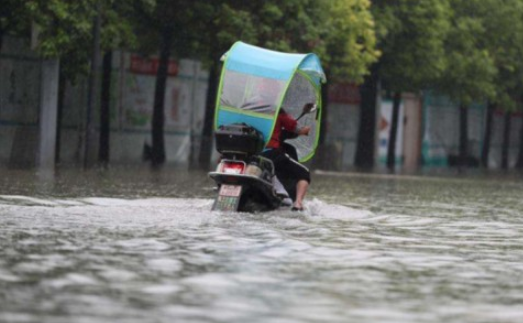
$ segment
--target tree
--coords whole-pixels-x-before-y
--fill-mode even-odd
[[[203,3],[207,6],[200,11],[204,15],[199,17],[211,22],[210,30],[215,30],[218,32],[202,32],[197,40],[200,45],[201,58],[209,69],[209,81],[207,91],[204,119],[200,149],[198,157],[198,166],[205,169],[209,168],[211,159],[213,138],[212,140],[215,105],[218,87],[220,66],[220,58],[235,41],[240,40],[253,43],[256,38],[256,31],[252,15],[241,5],[250,4],[239,1],[228,3],[224,1],[209,0]]]
[[[101,20],[101,25],[101,50],[106,52],[103,57],[100,103],[100,129],[98,159],[98,163],[103,167],[107,167],[110,160],[110,106],[112,78],[112,51],[116,48],[136,48],[137,44],[136,36],[132,33],[134,20],[133,19],[135,7],[132,5],[135,3],[143,4],[147,7],[151,7],[152,3],[147,0],[136,0],[118,1],[113,0],[101,2],[99,13]]]
[[[523,124],[520,128],[519,137],[519,147],[517,159],[516,163],[515,168],[520,170],[523,169]],[[519,109],[522,110],[521,104],[523,104],[523,93],[520,97],[519,105],[520,103]]]
[[[479,102],[495,97],[496,90],[495,79],[498,72],[495,62],[489,50],[484,22],[487,16],[485,14],[489,1],[479,0],[450,0],[451,8],[450,20],[452,25],[443,45],[445,49],[446,67],[436,84],[436,88],[439,93],[449,96],[454,101],[459,103],[460,109],[460,136],[459,167],[465,167],[468,153],[467,107],[473,102]]]
[[[318,10],[323,23],[318,26],[324,49],[319,51],[324,66],[333,80],[340,80],[357,83],[361,83],[366,75],[369,75],[369,66],[376,62],[381,53],[376,48],[375,22],[370,11],[370,1],[364,0],[336,0],[325,2]]]
[[[161,164],[166,159],[163,138],[163,98],[165,94],[165,62],[169,55],[199,57],[211,71],[210,92],[216,90],[219,67],[219,58],[235,41],[240,40],[277,50],[295,52],[315,52],[320,55],[327,69],[335,77],[340,77],[344,74],[352,79],[356,79],[366,73],[366,66],[375,59],[373,22],[368,10],[369,0],[344,0],[322,1],[302,0],[276,1],[204,0],[200,1],[136,0],[115,1],[83,0],[74,1],[60,0],[30,0],[23,2],[12,0],[5,0],[0,11],[0,37],[10,31],[19,31],[28,35],[32,21],[38,28],[38,50],[43,57],[59,57],[61,61],[61,75],[72,83],[80,76],[89,75],[93,40],[93,23],[98,15],[101,21],[100,38],[102,51],[107,53],[114,47],[132,47],[137,44],[136,37],[140,38],[140,50],[145,53],[160,52],[161,62],[158,77],[152,129],[154,164]],[[103,163],[108,161],[109,122],[108,113],[108,91],[102,95],[101,130],[99,158]],[[212,132],[215,92],[208,99],[204,139]],[[105,60],[105,89],[110,85],[109,60]],[[203,25],[201,21],[210,22],[211,28]],[[15,22],[12,17],[13,12],[17,13]],[[61,94],[66,82],[62,80]]]
[[[153,167],[161,166],[166,161],[164,135],[164,125],[165,121],[164,108],[164,102],[167,77],[168,62],[171,56],[181,57],[198,53],[199,47],[203,45],[197,41],[203,27],[202,21],[208,21],[206,6],[208,0],[202,1],[179,0],[175,1],[165,0],[158,0],[151,10],[142,9],[147,3],[140,3],[136,10],[136,19],[139,26],[137,30],[142,41],[140,51],[144,53],[160,52],[159,65],[156,77],[152,122],[152,138],[151,161]]]
[[[487,104],[487,108],[485,124],[485,130],[481,152],[480,165],[486,168],[488,167],[488,162],[490,149],[490,145],[492,132],[492,126],[495,107],[494,103],[490,99]]]
[[[355,161],[356,166],[364,169],[368,169],[374,166],[375,153],[376,123],[377,97],[379,93],[379,81],[378,68],[379,64],[375,64],[371,67],[371,71],[370,75],[366,76],[364,81],[360,88],[361,103],[360,104],[360,116]]]
[[[61,62],[60,66],[61,86],[59,93],[64,93],[65,79],[73,83],[82,75],[89,75],[89,66],[91,59],[94,18],[99,14],[101,21],[101,44],[102,50],[109,51],[115,48],[132,47],[135,43],[135,37],[132,31],[131,21],[127,18],[133,2],[146,2],[147,0],[106,1],[90,0],[73,1],[59,0],[27,0],[23,5],[22,11],[27,23],[32,21],[38,30],[38,42],[37,51],[44,57],[58,57]],[[101,149],[108,149],[108,136],[102,136],[100,145]],[[63,104],[59,104],[59,111],[58,130],[60,127]],[[59,147],[60,136],[57,135],[57,146]],[[55,159],[59,161],[59,150]],[[59,102],[63,102],[63,98],[59,98]],[[108,118],[103,120],[108,123]]]
[[[486,168],[488,159],[490,140],[490,125],[494,105],[505,111],[505,116],[502,152],[502,168],[508,168],[508,159],[511,113],[519,108],[519,100],[523,91],[523,63],[521,59],[523,55],[523,2],[516,0],[506,0],[501,6],[499,1],[486,1],[484,9],[481,13],[485,30],[486,37],[483,41],[487,44],[488,51],[494,62],[497,72],[494,82],[496,91],[493,97],[489,99],[487,110],[487,127],[485,133],[482,155],[482,163]]]
[[[101,94],[100,99],[100,129],[99,146],[98,161],[103,167],[107,167],[110,159],[110,105],[111,83],[112,61],[112,51],[107,51],[104,55],[103,59],[102,72]]]
[[[429,88],[442,73],[445,67],[443,43],[450,27],[450,23],[448,19],[450,8],[447,0],[422,0],[413,2],[408,0],[374,1],[373,10],[378,26],[380,36],[379,47],[383,54],[379,63],[379,75],[385,88],[393,93],[393,110],[387,157],[387,167],[393,170],[395,163],[395,152],[401,93],[406,91],[417,92]]]
[[[508,111],[506,111],[504,117],[503,143],[502,146],[502,157],[501,168],[506,170],[509,166],[509,148],[510,142],[511,120],[511,113]]]
[[[373,82],[376,78],[375,68],[369,74],[369,66],[377,61],[380,54],[376,47],[375,23],[370,11],[370,1],[347,1],[339,0],[324,3],[328,8],[319,11],[327,16],[320,18],[327,24],[323,27],[322,35],[325,45],[324,53],[322,55],[323,63],[329,82],[341,81],[355,83],[361,83],[366,80],[362,88],[362,97],[358,146],[356,156],[356,164],[362,166],[369,160],[373,160],[373,149],[364,149],[374,145],[374,132],[368,128],[373,126],[373,122],[367,122],[375,119],[375,103],[372,99],[377,91],[377,81]],[[328,101],[324,99],[324,115],[321,121],[327,121],[326,115],[328,111]],[[322,125],[323,132],[327,128]],[[328,159],[327,154],[321,155]]]
[[[131,21],[126,18],[128,8],[132,0],[128,0],[121,2],[114,0],[105,1],[97,0],[81,0],[77,1],[57,0],[27,0],[24,5],[29,17],[29,21],[33,21],[38,27],[38,45],[37,50],[44,57],[60,57],[66,74],[70,80],[75,80],[78,75],[87,75],[90,61],[90,50],[92,46],[93,28],[94,19],[98,13],[98,7],[102,18],[101,43],[104,50],[118,48],[135,45],[136,39],[132,31]]]
[[[30,27],[30,21],[29,13],[26,8],[23,2],[18,0],[3,0],[0,6],[0,51],[2,47],[4,35],[11,34],[23,34],[28,35]]]

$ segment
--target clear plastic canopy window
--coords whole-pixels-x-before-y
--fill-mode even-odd
[[[226,107],[231,107],[249,111],[263,113],[271,115],[275,112],[286,85],[284,81],[256,76],[230,71],[223,76],[223,86],[220,101],[220,105]]]

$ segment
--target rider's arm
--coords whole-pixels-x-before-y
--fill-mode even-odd
[[[281,117],[281,121],[282,127],[286,130],[290,132],[293,132],[299,135],[303,135],[307,136],[309,133],[311,128],[309,126],[305,126],[300,128],[298,126],[298,122],[288,114],[281,114],[280,117]]]

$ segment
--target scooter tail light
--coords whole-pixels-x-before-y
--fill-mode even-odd
[[[231,162],[227,161],[222,163],[221,172],[229,174],[244,174],[245,164],[240,162]]]

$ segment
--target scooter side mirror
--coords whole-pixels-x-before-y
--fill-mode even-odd
[[[304,105],[302,112],[298,118],[296,119],[298,120],[305,115],[316,111],[317,109],[317,105],[312,103],[308,103]]]
[[[317,110],[317,106],[316,104],[308,103],[304,105],[303,109],[302,114],[306,114],[311,113]]]

